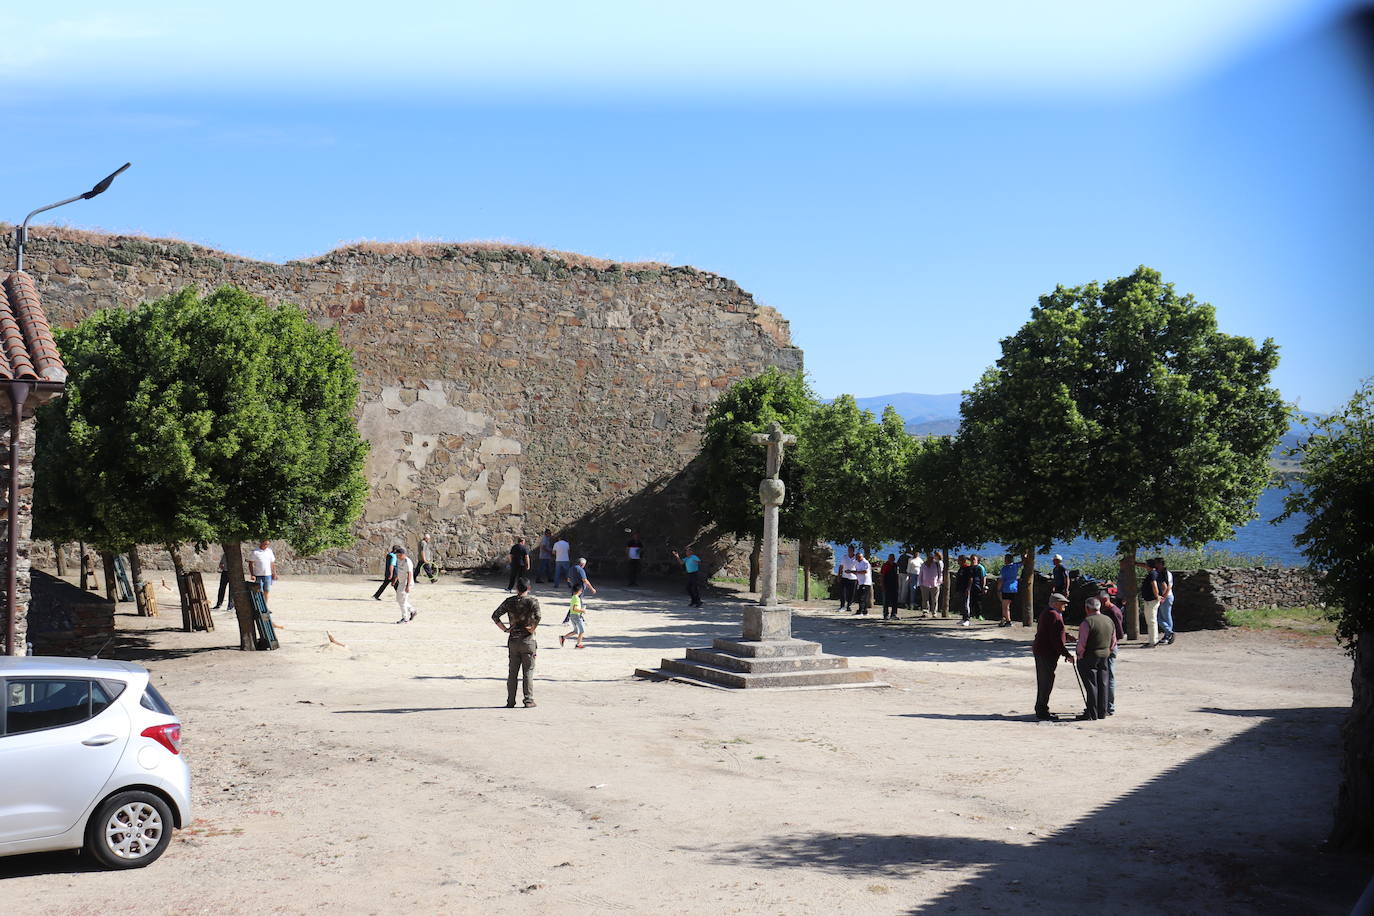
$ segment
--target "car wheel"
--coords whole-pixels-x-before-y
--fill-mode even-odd
[[[114,869],[143,867],[158,859],[169,844],[173,825],[171,812],[166,802],[156,795],[143,791],[124,791],[111,797],[98,807],[88,822],[86,832],[86,849],[104,867]]]

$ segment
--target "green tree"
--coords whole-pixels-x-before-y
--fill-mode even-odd
[[[1335,849],[1374,850],[1374,596],[1374,517],[1367,508],[1370,494],[1374,492],[1374,384],[1367,380],[1341,412],[1318,422],[1318,430],[1293,451],[1302,458],[1301,484],[1286,496],[1282,520],[1296,513],[1307,513],[1309,519],[1295,541],[1306,556],[1337,627],[1337,636],[1353,658],[1352,707],[1343,728],[1343,774],[1330,841]]]
[[[191,287],[133,310],[102,310],[56,338],[70,375],[66,397],[45,406],[39,440],[37,510],[46,514],[39,530],[83,537],[99,544],[222,542],[230,571],[243,649],[256,648],[247,590],[242,580],[241,541],[261,538],[284,539],[302,556],[349,543],[367,491],[362,469],[367,450],[352,417],[359,389],[350,356],[332,329],[319,329],[295,306],[268,307],[263,300],[229,286],[201,299]]]
[[[964,481],[982,496],[980,534],[1011,547],[1022,559],[1019,601],[1022,622],[1028,626],[1033,620],[1033,575],[1037,551],[1047,551],[1054,541],[1071,539],[1080,529],[1085,505],[1091,498],[1088,476],[1082,473],[1083,460],[1096,428],[1086,419],[1074,395],[1074,382],[1082,367],[1081,341],[1088,316],[1081,310],[1035,310],[1029,323],[1001,342],[1002,355],[962,401],[959,440]]]
[[[901,515],[904,534],[902,539],[909,547],[941,553],[945,566],[945,580],[939,599],[943,614],[948,612],[953,571],[950,560],[956,550],[977,548],[988,541],[986,507],[969,473],[971,458],[960,439],[949,436],[932,436],[913,439],[907,458],[904,479],[899,486],[904,503]]]
[[[751,440],[754,434],[766,432],[772,422],[779,422],[785,431],[794,435],[801,433],[816,401],[802,373],[787,373],[770,366],[760,375],[734,383],[712,404],[703,435],[701,454],[703,469],[693,483],[694,502],[714,526],[737,539],[751,537],[750,590],[756,590],[763,519],[758,489],[765,472],[765,450]],[[803,467],[789,454],[780,472],[788,493],[779,514],[780,536],[806,540],[799,507],[804,488]]]
[[[1058,432],[1072,436],[1063,445],[1075,454],[1083,534],[1118,541],[1125,606],[1134,608],[1136,549],[1175,540],[1188,547],[1233,536],[1235,528],[1256,517],[1256,500],[1270,480],[1269,455],[1287,426],[1287,411],[1269,376],[1279,360],[1276,344],[1220,333],[1212,306],[1176,292],[1156,271],[1143,266],[1124,278],[1073,288],[1059,287],[1040,301],[1024,331],[1029,359],[1040,359],[1052,379],[1042,382],[1061,403],[1068,419]],[[1139,636],[1138,614],[1126,614],[1130,638]]]

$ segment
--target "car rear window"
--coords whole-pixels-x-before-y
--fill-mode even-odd
[[[143,707],[158,713],[166,715],[174,715],[170,706],[154,686],[150,683],[146,688],[140,702]]]

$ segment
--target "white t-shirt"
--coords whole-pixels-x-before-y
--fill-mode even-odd
[[[865,560],[857,560],[853,567],[857,577],[859,586],[868,585],[872,585],[871,565]]]
[[[275,555],[271,548],[255,548],[250,555],[250,568],[254,576],[272,576],[272,567],[275,561]]]
[[[413,582],[413,563],[409,556],[397,557],[396,573],[398,586],[403,589],[409,584]]]
[[[853,557],[847,556],[840,560],[840,573],[842,578],[852,580],[857,579],[856,571],[856,562]]]
[[[921,562],[920,555],[916,555],[909,558],[907,563],[907,567],[905,571],[908,575],[918,575]]]
[[[553,546],[555,562],[569,562],[570,544],[565,539],[559,539]]]

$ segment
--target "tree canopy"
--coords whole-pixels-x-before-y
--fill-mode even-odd
[[[191,287],[131,310],[105,309],[55,336],[69,374],[66,396],[40,409],[36,467],[35,530],[46,537],[81,537],[103,546],[190,541],[238,542],[260,538],[283,539],[304,556],[349,543],[367,491],[362,469],[367,450],[352,416],[359,390],[350,355],[333,330],[316,327],[299,308],[287,305],[275,308],[241,290],[226,286],[203,298]]]

